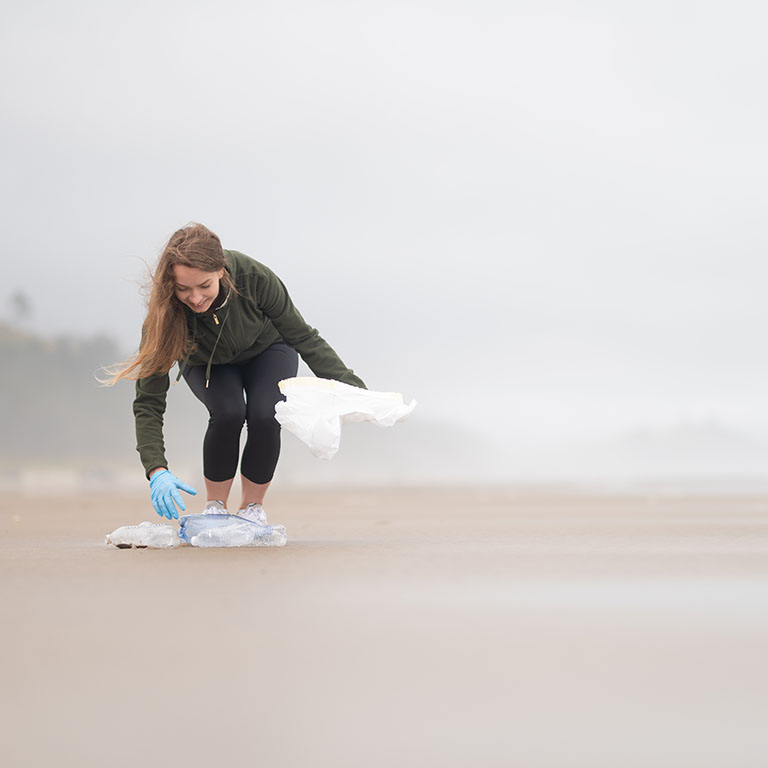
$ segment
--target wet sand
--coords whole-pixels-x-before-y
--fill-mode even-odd
[[[768,757],[768,499],[569,496],[543,493],[412,490],[275,491],[267,505],[271,520],[287,525],[290,544],[282,549],[216,550],[120,550],[103,546],[104,535],[120,525],[154,519],[144,496],[35,498],[6,495],[0,507],[0,589],[3,621],[0,766],[172,765],[388,767],[393,766],[674,766],[763,768]]]

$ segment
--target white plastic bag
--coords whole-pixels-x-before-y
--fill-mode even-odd
[[[342,423],[370,421],[382,427],[388,427],[404,419],[413,411],[417,404],[415,400],[406,406],[400,393],[374,392],[332,380],[312,377],[295,377],[278,382],[280,389],[287,399],[276,404],[275,409],[276,420],[308,446],[316,457],[330,459],[338,452],[341,434]]]

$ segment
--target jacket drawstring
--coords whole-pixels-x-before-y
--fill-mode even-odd
[[[220,329],[213,347],[206,369],[206,382],[205,387],[208,388],[210,377],[212,362],[216,349],[220,339],[227,319],[229,314],[229,309],[226,314],[223,318],[220,325]]]
[[[229,308],[220,323],[218,323],[218,317],[214,316],[219,326],[219,331],[206,367],[206,382],[205,387],[208,388],[210,379],[213,358],[224,328],[224,326],[229,315]],[[192,342],[186,355],[180,367],[175,381],[178,382],[187,366],[191,355],[194,348],[197,337],[197,317],[193,315],[193,321]]]

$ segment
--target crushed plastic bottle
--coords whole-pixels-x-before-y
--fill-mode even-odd
[[[196,547],[265,547],[284,546],[287,541],[285,527],[281,525],[263,525],[236,515],[224,514],[191,514],[180,517],[180,526],[179,535],[182,540]]]
[[[179,536],[175,528],[170,525],[147,522],[143,522],[137,525],[119,527],[105,537],[105,544],[115,546],[119,548],[167,548],[178,547],[180,543]]]

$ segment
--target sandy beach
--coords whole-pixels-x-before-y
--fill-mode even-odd
[[[270,519],[287,525],[290,543],[282,549],[214,550],[118,550],[104,545],[104,535],[119,526],[154,519],[145,496],[6,497],[0,515],[0,585],[3,617],[0,763],[4,766],[175,765],[356,766],[697,766],[764,767],[768,750],[768,498],[585,496],[523,491],[418,490],[288,491],[275,488],[268,502]]]

